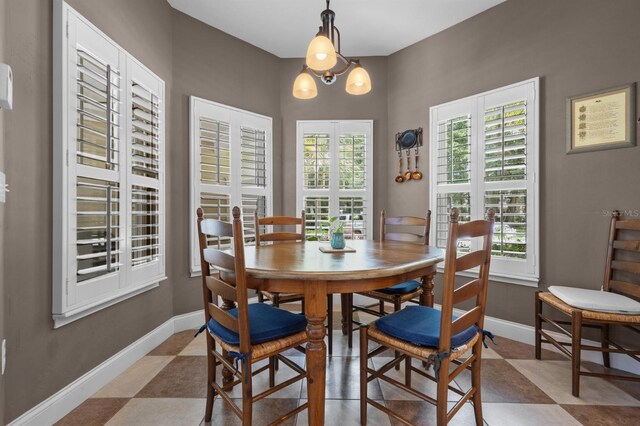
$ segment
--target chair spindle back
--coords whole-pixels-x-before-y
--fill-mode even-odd
[[[301,218],[286,216],[274,216],[259,218],[257,209],[254,214],[254,220],[256,239],[256,246],[263,242],[304,241],[306,237],[305,230],[305,210],[301,210]],[[286,231],[276,231],[268,233],[261,233],[261,226],[269,226],[267,225],[278,226],[293,226],[297,228],[297,225],[300,225],[300,233],[295,228],[294,232]]]
[[[606,260],[603,290],[619,293],[636,299],[640,299],[640,219],[622,218],[621,213],[615,209],[611,215],[611,222]]]
[[[427,210],[426,217],[401,216],[393,217],[387,217],[384,208],[381,213],[380,228],[380,241],[386,240],[421,243],[425,245],[429,245],[430,236],[431,210]],[[386,232],[386,225],[397,227],[404,230],[393,232]],[[422,227],[422,232],[419,234],[407,231],[411,228]]]
[[[243,229],[240,217],[240,210],[237,206],[232,209],[233,222],[229,223],[212,219],[204,219],[202,208],[198,208],[197,213],[198,237],[199,241],[205,314],[206,323],[212,318],[226,328],[239,334],[240,342],[240,352],[247,353],[250,349],[250,342],[248,308],[248,296],[246,282]],[[233,255],[222,251],[217,248],[208,247],[207,236],[230,237],[233,241]],[[218,295],[225,301],[237,303],[238,314],[237,318],[231,315],[225,310],[218,306]],[[218,277],[211,274],[211,267],[218,271]]]
[[[495,211],[491,208],[487,212],[487,220],[478,220],[463,224],[458,224],[459,211],[455,207],[450,214],[450,222],[444,270],[444,278],[440,335],[440,352],[450,352],[451,337],[474,325],[482,329],[484,325],[484,315],[485,311],[495,215]],[[483,238],[482,248],[458,257],[458,239],[466,239],[469,238]],[[455,289],[455,273],[471,269],[479,266],[478,277]],[[453,322],[453,305],[475,297],[475,304],[471,309]]]

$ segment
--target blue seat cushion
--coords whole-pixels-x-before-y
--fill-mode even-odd
[[[377,290],[380,292],[390,294],[405,294],[410,293],[416,290],[420,285],[419,281],[414,280],[410,280],[381,290]]]
[[[258,344],[288,336],[302,331],[306,329],[307,323],[305,316],[300,314],[296,314],[262,303],[249,304],[248,308],[248,312],[250,327],[250,341],[252,345]],[[240,345],[239,334],[226,328],[212,318],[211,318],[207,325],[209,332],[218,337],[225,342],[231,345]],[[229,314],[237,318],[238,314],[237,307],[228,311]]]
[[[415,345],[437,348],[439,347],[440,333],[440,326],[441,312],[433,308],[422,306],[409,306],[399,311],[381,318],[375,322],[377,328],[387,334]],[[469,341],[477,334],[479,330],[477,326],[473,325],[467,329],[451,337],[451,348],[462,346]]]

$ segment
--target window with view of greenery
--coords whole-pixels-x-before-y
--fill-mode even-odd
[[[535,179],[538,166],[538,79],[532,79],[524,82],[431,108],[431,138],[434,143],[431,149],[431,202],[436,208],[436,245],[443,247],[447,244],[449,215],[452,208],[460,210],[460,222],[483,218],[490,207],[496,212],[493,243],[492,274],[526,282],[536,283],[539,276],[537,234],[537,198],[538,185]],[[474,241],[462,240],[458,242],[459,252],[467,252],[474,247]]]
[[[322,240],[328,240],[330,232],[330,218],[337,217],[344,225],[344,231],[346,239],[359,239],[368,238],[371,234],[370,216],[372,203],[371,173],[372,161],[372,124],[368,121],[300,121],[298,125],[298,177],[297,198],[298,210],[304,209],[306,217],[306,234]]]

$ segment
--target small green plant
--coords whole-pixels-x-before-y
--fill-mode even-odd
[[[340,221],[337,216],[333,217],[329,220],[331,232],[334,233],[340,234],[344,233],[344,222]]]

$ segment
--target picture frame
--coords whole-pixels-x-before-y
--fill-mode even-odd
[[[567,154],[571,154],[636,146],[636,87],[635,83],[625,85],[580,95],[568,97],[566,103],[566,111],[567,127],[566,134]]]

